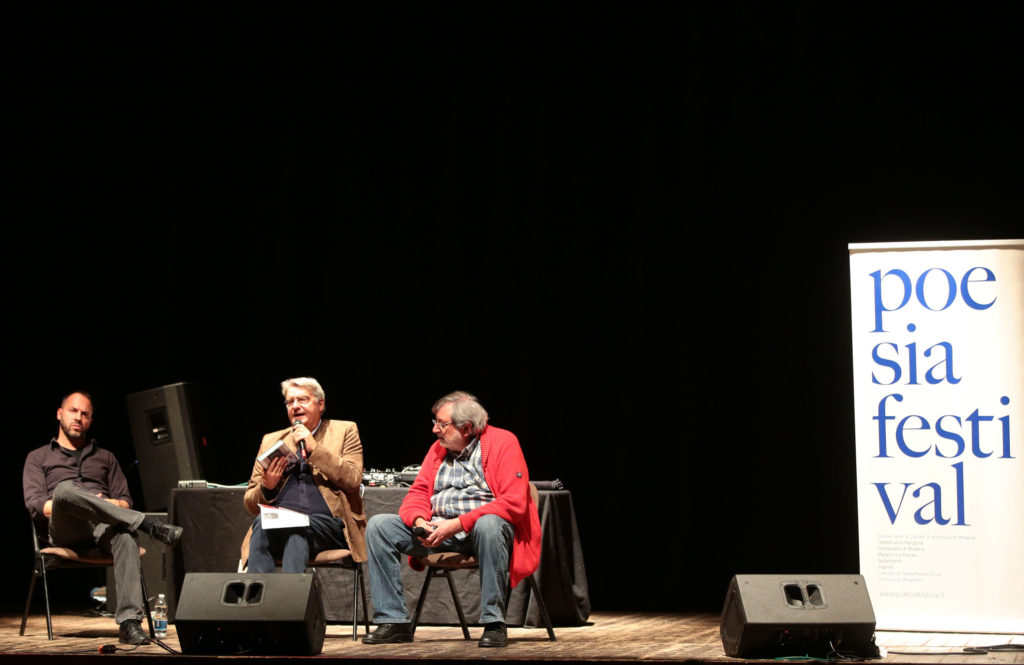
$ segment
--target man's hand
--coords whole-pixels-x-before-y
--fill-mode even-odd
[[[264,472],[262,478],[262,486],[270,491],[276,489],[287,467],[287,458],[283,456],[279,456],[272,460]]]
[[[463,531],[461,523],[458,518],[453,518],[437,523],[433,523],[425,522],[421,525],[430,532],[428,536],[424,538],[420,538],[421,543],[428,547],[433,548],[440,546],[446,540]]]
[[[437,527],[420,516],[414,520],[413,527],[414,530],[421,527],[426,531],[428,535]],[[419,541],[420,540],[421,544],[425,543],[426,536],[421,537],[415,534]]]
[[[123,508],[128,508],[127,502],[122,500],[104,497],[102,492],[96,494],[96,496],[113,505]],[[44,514],[45,512],[45,505],[44,507]],[[51,510],[52,513],[52,507]]]
[[[303,441],[308,454],[311,454],[315,449],[317,444],[310,431],[301,423],[293,425],[292,436],[298,448],[298,441]]]

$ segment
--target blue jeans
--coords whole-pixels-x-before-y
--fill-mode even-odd
[[[54,490],[51,516],[49,522],[49,538],[52,545],[70,547],[86,544],[93,544],[101,550],[113,555],[113,568],[118,600],[115,616],[117,624],[129,619],[140,621],[144,618],[142,589],[140,578],[141,559],[135,532],[145,517],[143,513],[114,505],[86,490],[70,479],[59,483]]]
[[[248,573],[275,573],[277,559],[281,560],[281,571],[285,573],[303,573],[312,554],[331,549],[348,549],[341,520],[328,515],[316,514],[309,516],[309,527],[264,530],[261,525],[261,519],[258,515],[253,522],[253,529],[249,545]]]
[[[405,565],[403,554],[418,557],[438,551],[451,551],[474,555],[479,563],[481,591],[480,623],[504,622],[509,581],[509,567],[514,531],[511,523],[494,515],[485,515],[479,519],[463,541],[453,538],[444,541],[440,547],[433,549],[423,546],[397,514],[378,514],[369,519],[366,535],[370,587],[374,608],[374,624],[410,623],[401,578],[401,566]]]

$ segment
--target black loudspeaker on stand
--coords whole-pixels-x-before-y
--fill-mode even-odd
[[[128,395],[126,400],[146,510],[152,512],[167,511],[169,491],[177,487],[180,480],[209,479],[215,471],[213,457],[206,448],[206,427],[200,387],[191,383],[177,383]]]
[[[747,658],[773,658],[790,656],[852,654],[864,657],[876,656],[878,652],[874,642],[875,619],[865,582],[861,575],[737,575],[731,580],[725,600],[720,627],[721,636],[726,655]]]
[[[321,598],[320,586],[317,574],[188,573],[184,579],[175,617],[176,631],[183,654],[226,655],[314,655],[321,653],[326,631],[326,620]]]

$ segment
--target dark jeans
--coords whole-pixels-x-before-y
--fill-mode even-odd
[[[273,573],[276,567],[276,560],[280,560],[283,573],[303,573],[312,555],[330,549],[348,549],[341,519],[326,515],[316,514],[309,516],[310,523],[308,527],[263,530],[259,515],[253,522],[253,529],[249,545],[248,573]]]
[[[92,545],[113,556],[114,563],[113,568],[117,590],[118,602],[115,617],[118,624],[131,618],[140,621],[144,618],[142,590],[140,579],[141,560],[135,534],[144,517],[143,513],[113,505],[69,480],[58,484],[54,491],[52,509],[49,524],[49,537],[51,545],[69,547]]]

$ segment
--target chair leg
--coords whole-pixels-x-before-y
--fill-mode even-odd
[[[359,609],[359,593],[361,589],[360,565],[357,561],[353,570],[353,586],[352,595],[353,599],[352,612],[352,641],[358,641]]]
[[[33,570],[30,580],[30,585],[28,590],[28,594],[22,619],[19,635],[23,636],[25,632],[27,622],[27,618],[30,611],[31,603],[33,596],[35,584],[37,576],[37,571]]]
[[[555,634],[542,596],[534,576],[532,575],[527,577],[532,595],[536,601],[550,641],[556,641]]]
[[[454,604],[457,612],[464,637],[467,641],[471,639],[467,623],[454,581],[450,569],[443,569],[443,575],[447,578],[449,587],[451,592]]]
[[[43,583],[48,638],[51,642],[54,638],[52,624],[52,617],[48,591],[48,579],[46,573],[46,564],[45,559],[41,559],[40,571]]]
[[[361,564],[357,564],[359,567],[359,575],[358,579],[359,585],[359,591],[362,604],[365,629],[365,634],[370,635],[370,620],[366,596],[363,570]]]
[[[421,613],[431,581],[434,575],[434,569],[428,567],[426,571],[424,582],[419,595],[411,626],[411,631],[414,635],[419,622]]]
[[[152,613],[149,601],[148,594],[142,569],[140,564],[140,583],[142,594],[145,616],[148,626],[150,639],[156,640],[156,637],[152,617]]]

